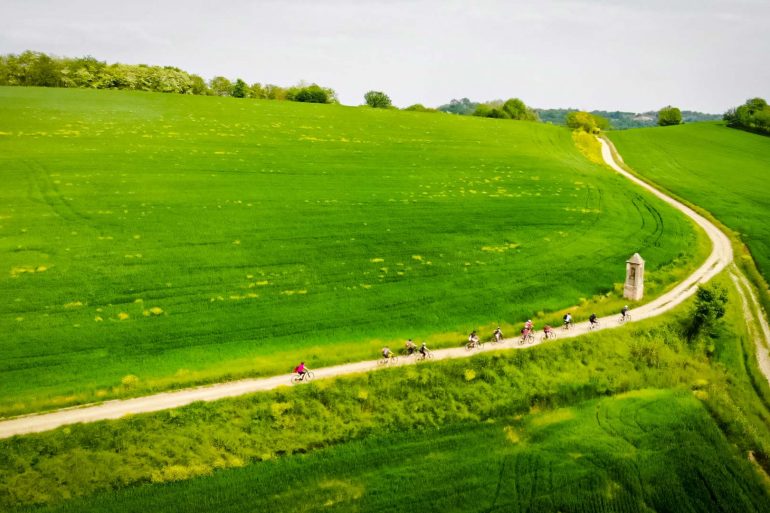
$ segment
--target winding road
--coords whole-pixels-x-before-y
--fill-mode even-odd
[[[290,382],[290,375],[280,375],[267,378],[234,381],[123,400],[116,400],[94,405],[59,410],[51,412],[17,417],[0,422],[0,439],[22,434],[46,431],[69,424],[120,418],[126,415],[151,412],[184,406],[197,401],[209,401],[287,386]],[[671,290],[653,301],[630,311],[635,321],[657,316],[673,308],[694,294],[699,284],[707,281],[727,267],[733,259],[732,246],[727,236],[708,220],[685,205],[659,191],[621,168],[615,161],[608,143],[600,139],[604,161],[614,170],[684,213],[705,230],[713,245],[712,253],[697,270]],[[518,338],[506,339],[497,344],[488,344],[479,350],[468,351],[464,348],[453,348],[433,351],[433,360],[467,357],[484,351],[528,347],[520,345]],[[382,367],[375,361],[363,361],[313,370],[317,379],[372,371]],[[744,300],[744,310],[748,319],[755,310],[759,318],[765,320],[762,312],[746,306],[745,296],[753,293],[749,285],[732,271],[733,278]],[[570,331],[557,330],[559,338],[576,337],[589,332],[588,322],[575,324]],[[618,327],[617,316],[600,318],[598,330]],[[416,359],[401,358],[397,365],[415,364]],[[770,376],[770,361],[762,361],[760,356],[760,363]],[[770,340],[770,333],[765,333],[766,340]],[[767,323],[761,326],[767,330]]]

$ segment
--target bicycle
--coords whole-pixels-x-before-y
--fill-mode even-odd
[[[388,357],[384,357],[379,360],[378,361],[378,365],[384,366],[392,364],[395,364],[398,360],[398,356],[394,355]]]
[[[625,322],[629,322],[633,320],[632,319],[631,314],[627,312],[625,315],[625,316],[621,314],[621,315],[618,320],[618,323],[621,324]]]
[[[520,345],[523,345],[528,343],[531,344],[535,343],[535,337],[534,333],[530,330],[525,333],[523,333],[521,338],[520,341]]]
[[[545,332],[544,330],[543,335],[541,341],[551,340],[555,340],[557,337],[555,332],[552,328],[551,331]]]
[[[571,321],[567,322],[565,321],[563,324],[562,328],[564,331],[568,331],[572,329],[572,323]]]
[[[473,340],[475,341],[470,341],[465,345],[465,349],[469,351],[473,350],[474,349],[480,349],[483,347],[483,343],[479,340]]]
[[[491,344],[497,344],[502,343],[503,339],[502,335],[493,335],[492,339],[490,341]]]
[[[296,373],[292,375],[291,380],[291,384],[308,383],[314,379],[314,373],[311,371],[305,371],[305,373],[303,374]]]
[[[416,361],[422,361],[433,358],[433,354],[430,350],[426,350],[425,354],[421,353],[418,351],[416,354]]]
[[[589,325],[588,327],[589,331],[591,331],[597,329],[599,326],[599,320],[592,322],[589,321]]]

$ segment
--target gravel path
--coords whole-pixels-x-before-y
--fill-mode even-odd
[[[211,401],[289,385],[291,376],[287,374],[267,378],[242,380],[186,389],[131,399],[110,401],[96,405],[79,407],[14,418],[0,422],[0,438],[6,438],[14,435],[46,431],[69,424],[119,418],[129,414],[145,413],[179,407],[198,401]],[[609,146],[601,139],[603,159],[616,171],[686,214],[705,230],[713,244],[712,252],[705,262],[691,275],[667,293],[653,301],[629,311],[635,321],[659,315],[673,308],[696,292],[698,284],[706,282],[726,267],[732,260],[733,256],[730,241],[717,227],[691,209],[626,172],[614,162]],[[520,344],[519,338],[505,340],[498,344],[486,344],[483,348],[471,351],[459,347],[433,351],[433,360],[467,357],[482,351],[527,347]],[[317,379],[372,371],[383,367],[375,361],[364,361],[313,370]],[[588,322],[575,324],[570,331],[556,330],[558,338],[575,337],[589,332]],[[599,329],[607,329],[619,326],[618,315],[599,319]],[[416,363],[416,359],[400,358],[396,365],[406,365]],[[539,334],[535,344],[543,342]]]

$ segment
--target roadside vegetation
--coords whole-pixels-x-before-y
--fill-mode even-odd
[[[760,474],[769,467],[770,429],[765,423],[770,395],[766,381],[755,381],[757,367],[736,294],[727,278],[718,278],[718,284],[729,292],[724,314],[709,329],[689,339],[684,332],[696,309],[692,302],[663,317],[612,330],[522,350],[483,354],[468,360],[436,362],[354,376],[118,420],[71,426],[53,431],[0,441],[0,507],[7,509],[28,504],[63,504],[64,510],[162,511],[190,501],[201,511],[245,508],[250,498],[294,507],[297,490],[317,490],[325,505],[343,508],[359,503],[363,512],[385,501],[406,505],[420,490],[408,486],[411,479],[424,481],[431,499],[454,490],[501,491],[467,507],[487,510],[496,503],[581,508],[603,496],[613,508],[639,510],[643,504],[658,511],[709,510],[724,504],[727,510],[761,511],[769,499]],[[103,493],[85,502],[66,503],[67,499]],[[307,510],[319,506],[309,492]],[[195,479],[172,486],[157,484]]]
[[[639,251],[647,262],[647,297],[655,296],[691,271],[709,252],[707,242],[679,212],[583,158],[566,129],[533,123],[491,123],[473,118],[418,115],[387,110],[133,92],[0,87],[0,164],[5,175],[0,193],[0,294],[0,329],[4,335],[0,388],[0,416],[240,377],[286,373],[302,359],[312,367],[373,358],[385,343],[399,348],[407,338],[427,340],[430,347],[459,346],[473,328],[489,334],[499,323],[510,334],[525,320],[554,321],[569,307],[577,318],[620,310],[625,259]]]
[[[151,511],[222,512],[261,511],[281,512],[314,511],[429,511],[654,511],[659,512],[710,511],[763,512],[769,496],[749,463],[726,440],[699,401],[689,393],[646,389],[578,403],[573,407],[531,412],[514,418],[387,433],[306,454],[300,454],[164,486],[143,486],[44,509],[53,512],[138,512]]]

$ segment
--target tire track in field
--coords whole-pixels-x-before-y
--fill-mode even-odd
[[[756,349],[756,354],[757,362],[762,373],[770,384],[770,327],[767,321],[767,316],[762,307],[751,285],[744,275],[739,272],[735,266],[732,266],[729,271],[730,277],[738,291],[741,301],[743,314],[747,324],[749,336],[753,339]]]
[[[291,374],[285,374],[261,379],[248,379],[168,392],[130,399],[109,401],[101,404],[65,409],[46,413],[13,418],[0,422],[0,438],[6,438],[14,435],[45,431],[69,424],[119,418],[126,415],[151,412],[180,407],[199,401],[210,401],[289,386]],[[733,259],[732,247],[728,237],[712,223],[689,207],[659,191],[621,168],[616,162],[608,143],[600,139],[603,159],[612,169],[684,213],[704,230],[712,242],[712,252],[698,269],[668,292],[654,300],[630,311],[634,319],[640,320],[657,316],[667,312],[693,295],[700,283],[705,283],[725,268]],[[488,344],[480,350],[468,351],[463,347],[438,350],[433,352],[433,360],[454,359],[468,357],[479,352],[527,347],[535,344],[521,345],[518,338],[509,338],[496,345]],[[315,376],[319,379],[374,371],[383,367],[376,360],[350,363],[314,370]],[[586,334],[590,331],[587,321],[575,324],[570,331],[560,331],[559,338],[570,338]],[[599,319],[600,325],[597,329],[607,329],[618,326],[616,315]],[[397,365],[402,366],[418,363],[413,359],[401,358]]]

